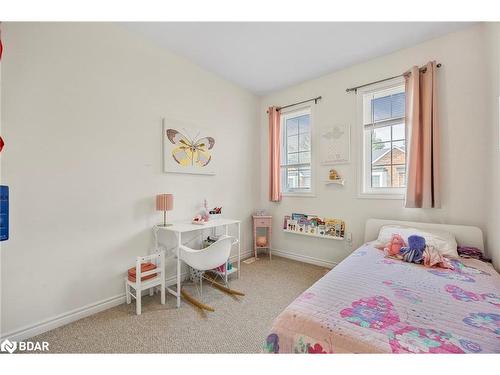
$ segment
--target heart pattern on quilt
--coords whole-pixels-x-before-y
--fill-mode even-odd
[[[375,297],[364,298],[353,302],[351,308],[347,308],[340,311],[340,315],[348,321],[362,327],[380,330],[395,324],[400,321],[399,317],[396,311],[394,310],[392,302],[383,296],[373,296]]]

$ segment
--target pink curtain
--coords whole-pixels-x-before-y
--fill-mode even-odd
[[[436,91],[436,61],[428,62],[422,70],[415,66],[405,74],[406,96],[406,123],[408,127],[409,141],[408,139],[407,186],[405,208],[440,208],[440,202],[439,133],[437,118]]]
[[[280,112],[278,107],[269,107],[268,111],[269,125],[269,197],[270,201],[277,202],[281,201],[281,176],[280,163],[281,165],[280,156],[281,137],[280,124]]]

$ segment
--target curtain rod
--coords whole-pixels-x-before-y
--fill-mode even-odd
[[[322,96],[318,96],[318,97],[313,98],[302,101],[287,105],[279,107],[277,107],[279,111],[280,110],[286,108],[313,101],[314,101],[316,105],[319,99],[320,101],[322,98]],[[269,111],[266,112],[269,113]]]
[[[404,74],[400,74],[392,77],[387,78],[372,82],[361,85],[355,87],[349,88],[346,89],[346,92],[350,92],[353,91],[356,93],[359,88],[361,88],[374,84],[383,82],[394,79],[400,77],[404,76]],[[424,73],[425,73],[427,69],[426,67],[423,67],[419,70]],[[439,63],[435,66],[439,69],[442,65],[443,64]]]

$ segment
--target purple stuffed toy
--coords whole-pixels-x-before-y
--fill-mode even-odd
[[[400,249],[400,254],[405,262],[411,262],[419,264],[423,263],[423,253],[425,249],[426,244],[425,242],[425,238],[417,235],[412,235],[408,237],[408,246]]]

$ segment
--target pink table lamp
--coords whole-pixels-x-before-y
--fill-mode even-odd
[[[165,227],[170,225],[172,224],[167,224],[167,219],[166,212],[172,210],[173,208],[173,195],[171,194],[158,194],[156,197],[156,210],[159,211],[163,211],[163,226]]]

